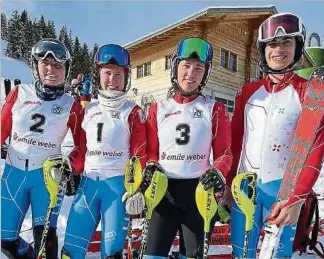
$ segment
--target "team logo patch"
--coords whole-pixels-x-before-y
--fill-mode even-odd
[[[63,108],[55,104],[54,104],[52,108],[51,112],[55,114],[61,114],[63,110]]]
[[[118,119],[120,119],[120,111],[113,111],[109,112],[111,113],[111,118]]]
[[[138,109],[137,112],[139,116],[141,123],[145,123],[146,122],[146,118],[144,112],[140,109]]]
[[[200,110],[196,108],[193,108],[193,118],[202,118],[203,114],[203,110]]]

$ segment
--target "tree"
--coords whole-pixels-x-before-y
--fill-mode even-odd
[[[59,36],[59,40],[66,46],[70,53],[72,53],[72,42],[70,40],[69,36],[67,32],[67,27],[65,26],[64,25],[60,31]]]
[[[17,11],[14,11],[11,17],[8,22],[8,35],[6,55],[13,58],[20,59],[23,57],[21,49],[23,44],[22,29],[22,24],[20,20],[20,16]]]
[[[30,54],[30,46],[27,38],[31,36],[31,31],[27,31],[31,29],[28,25],[29,21],[28,14],[26,10],[25,10],[21,13],[20,18],[20,20],[22,28],[20,37],[22,38],[20,49],[21,47],[21,59],[27,62]]]
[[[76,78],[77,75],[82,72],[82,64],[81,66],[82,60],[81,48],[80,44],[79,39],[80,38],[76,37],[73,45],[72,56],[73,61],[72,72],[71,74],[72,78]]]
[[[8,36],[7,18],[5,14],[3,13],[1,13],[1,38],[5,40],[8,40],[7,36]]]
[[[55,25],[54,21],[48,21],[47,26],[47,33],[46,37],[51,38],[56,38],[56,34]]]

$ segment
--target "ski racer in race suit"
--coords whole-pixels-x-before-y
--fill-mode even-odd
[[[208,97],[203,96],[201,92],[207,82],[212,66],[213,50],[211,45],[206,41],[200,38],[188,38],[180,42],[172,58],[171,79],[172,86],[169,91],[167,100],[152,104],[149,110],[147,125],[147,148],[148,164],[144,172],[144,178],[148,175],[147,171],[153,172],[157,170],[165,172],[168,178],[168,193],[157,206],[153,212],[148,234],[147,249],[144,258],[148,259],[159,258],[167,258],[173,241],[178,229],[183,237],[185,256],[192,258],[202,258],[203,252],[204,230],[204,222],[197,208],[195,200],[195,191],[199,180],[203,184],[206,190],[212,187],[218,192],[223,192],[226,184],[226,178],[232,163],[232,155],[230,149],[231,138],[230,129],[230,120],[224,105]],[[214,162],[210,163],[210,153],[212,153]]]
[[[98,102],[92,102],[85,106],[81,132],[81,150],[79,159],[84,166],[84,171],[79,188],[75,196],[68,220],[64,244],[62,251],[62,258],[84,259],[93,234],[101,220],[102,239],[101,244],[101,258],[121,259],[129,220],[125,210],[125,205],[122,201],[122,197],[125,192],[124,181],[124,172],[126,163],[131,156],[138,156],[144,169],[146,161],[146,124],[144,114],[138,105],[126,99],[126,94],[131,85],[131,67],[129,53],[119,45],[109,44],[99,48],[95,58],[96,69],[99,74],[100,85],[98,91]]]
[[[233,163],[230,174],[234,177],[236,173],[249,171],[257,173],[258,179],[256,190],[256,208],[253,228],[248,237],[248,258],[256,258],[258,242],[263,225],[269,215],[274,219],[273,223],[284,227],[279,246],[277,250],[276,258],[290,258],[292,254],[292,248],[297,222],[301,208],[308,194],[311,190],[319,175],[324,151],[324,131],[322,127],[317,136],[292,196],[285,200],[275,204],[279,189],[285,170],[290,152],[290,148],[301,110],[301,105],[304,99],[307,85],[307,81],[298,76],[292,72],[297,66],[303,52],[306,32],[301,20],[295,15],[287,13],[280,13],[270,17],[260,25],[257,43],[257,47],[260,54],[259,67],[268,76],[255,82],[245,84],[237,93],[232,121],[232,141]],[[231,218],[231,238],[234,258],[243,258],[243,252],[245,231],[242,227],[245,223],[245,216],[234,202]]]
[[[69,52],[61,42],[55,39],[43,39],[33,46],[31,56],[34,76],[36,80],[33,85],[27,85],[21,84],[13,89],[7,98],[1,112],[1,146],[10,135],[11,139],[8,151],[4,171],[1,178],[1,248],[4,253],[15,258],[36,258],[38,253],[45,221],[45,215],[51,198],[45,185],[42,166],[49,156],[61,154],[61,145],[69,129],[72,133],[75,147],[70,154],[72,165],[77,172],[78,167],[73,160],[79,151],[79,145],[81,122],[80,118],[81,106],[69,95],[63,92],[71,70],[72,60]],[[50,226],[47,239],[46,255],[48,259],[56,259],[58,255],[58,242],[56,232],[57,220],[64,193],[60,193],[58,200],[60,201],[54,209],[50,219]],[[26,213],[31,204],[35,256],[28,252],[28,245],[19,235]]]

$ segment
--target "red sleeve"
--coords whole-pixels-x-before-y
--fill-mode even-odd
[[[286,206],[290,205],[302,199],[306,199],[308,193],[311,191],[319,176],[324,156],[324,119],[322,119],[321,126],[317,134],[313,145],[304,166],[302,170],[299,178],[294,192],[286,204]]]
[[[145,168],[146,164],[146,127],[145,116],[143,112],[140,108],[139,106],[135,106],[130,115],[129,116],[128,121],[130,129],[130,156],[134,156],[138,157],[141,163],[143,169]]]
[[[213,137],[212,141],[213,157],[213,167],[221,171],[227,182],[227,179],[232,163],[231,140],[231,134],[230,119],[227,112],[224,104],[219,103],[215,103],[213,107],[212,116],[212,131]]]
[[[12,108],[16,101],[18,96],[18,87],[16,87],[10,92],[6,99],[5,103],[2,108],[1,113],[1,146],[4,144],[6,139],[10,136],[12,127]]]
[[[233,156],[233,160],[231,168],[226,180],[227,180],[227,185],[230,187],[233,180],[237,173],[237,170],[241,154],[242,146],[244,131],[244,108],[245,104],[243,103],[243,99],[242,90],[240,90],[237,94],[235,100],[235,107],[231,123],[231,140],[232,142],[231,147]]]
[[[147,161],[153,161],[158,162],[159,158],[159,142],[158,138],[157,117],[157,103],[155,103],[150,106],[148,115],[147,124]]]
[[[70,129],[72,134],[74,145],[74,149],[71,151],[70,156],[72,159],[72,165],[76,173],[79,173],[83,171],[83,166],[79,165],[80,161],[81,141],[81,125],[83,117],[83,111],[79,102],[76,101],[75,100],[71,109],[69,118],[68,122],[68,126]]]

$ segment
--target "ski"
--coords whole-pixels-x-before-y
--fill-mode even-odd
[[[248,258],[248,240],[249,234],[253,227],[253,222],[255,211],[256,190],[257,174],[249,172],[242,172],[237,175],[234,179],[231,187],[233,198],[238,206],[241,210],[245,216],[245,233],[243,258],[246,259]],[[247,181],[247,194],[241,188],[242,183]]]
[[[11,80],[10,79],[6,79],[4,80],[5,92],[5,93],[6,98],[9,94],[11,90]]]
[[[141,244],[139,258],[141,259],[143,258],[147,243],[147,236],[151,218],[154,209],[161,201],[167,191],[168,184],[168,180],[167,176],[163,173],[159,171],[155,171],[153,175],[153,177],[151,183],[147,189],[144,194],[145,202],[147,208],[145,220],[142,237],[142,242]]]
[[[295,188],[302,169],[305,163],[320,126],[321,121],[324,115],[324,67],[322,66],[313,72],[308,82],[308,87],[306,91],[305,99],[302,105],[302,110],[298,122],[294,138],[291,147],[290,155],[280,188],[277,200],[280,201],[285,200],[292,193]],[[279,242],[282,230],[276,226],[268,222],[267,221],[265,228],[265,234],[260,253],[260,258],[265,259],[269,259],[274,256]]]
[[[203,259],[207,259],[208,254],[209,244],[208,235],[210,231],[210,227],[211,221],[214,216],[216,212],[218,207],[217,203],[215,199],[214,189],[213,187],[209,189],[206,191],[201,183],[199,183],[196,188],[195,197],[198,210],[200,214],[204,220],[204,234],[203,255]]]
[[[64,191],[66,184],[67,180],[63,173],[64,164],[64,160],[69,160],[69,158],[61,155],[55,155],[50,157],[44,162],[43,167],[44,178],[45,184],[50,196],[50,202],[46,212],[44,227],[43,234],[42,232],[41,242],[38,254],[36,259],[46,259],[46,248],[47,238],[50,226],[50,218],[55,207],[56,207],[58,200],[58,194]],[[61,163],[58,168],[58,159]],[[67,164],[70,165],[69,161]]]
[[[134,156],[127,163],[125,169],[125,180],[124,184],[128,195],[131,196],[135,194],[139,187],[142,181],[142,168],[140,162],[138,158]],[[130,216],[128,228],[128,242],[127,255],[127,259],[129,259],[133,258],[132,253],[132,223],[133,217],[131,214]]]

